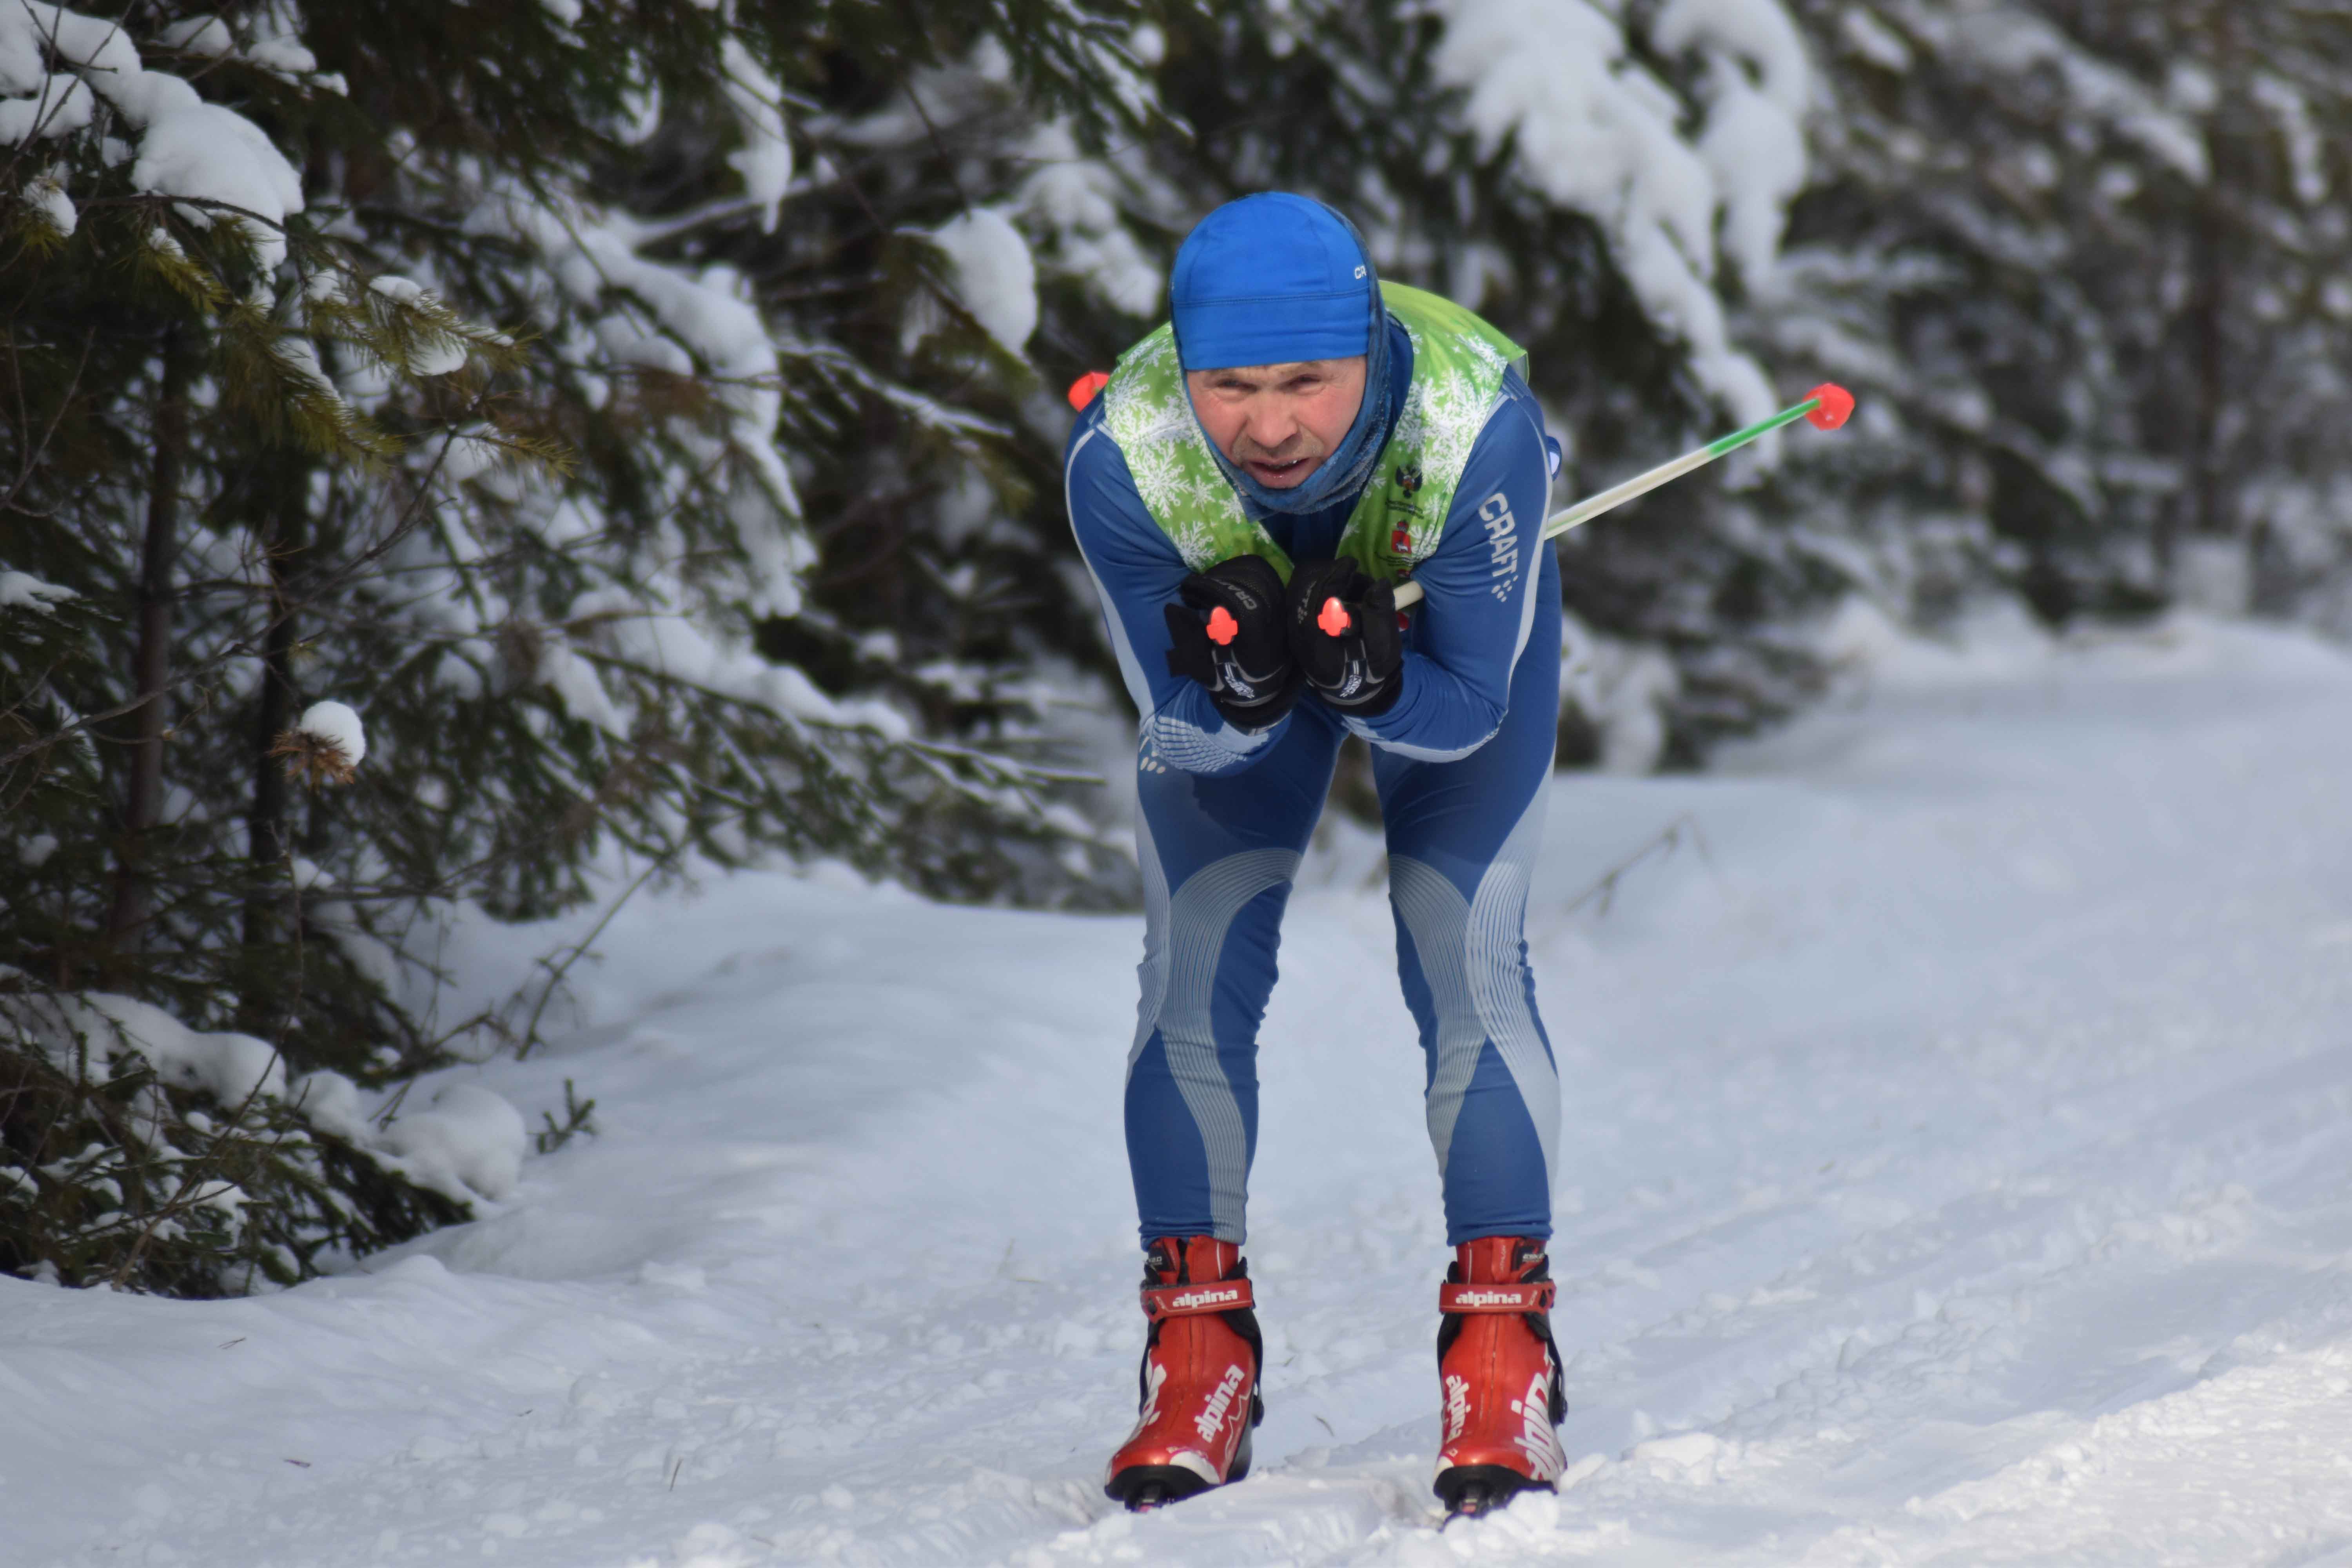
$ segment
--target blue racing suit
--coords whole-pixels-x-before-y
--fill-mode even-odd
[[[1101,596],[1112,646],[1140,718],[1138,842],[1148,912],[1141,995],[1125,1093],[1126,1134],[1143,1238],[1207,1235],[1239,1244],[1257,1127],[1256,1034],[1275,981],[1280,917],[1349,730],[1370,742],[1387,840],[1400,977],[1426,1058],[1426,1117],[1442,1174],[1450,1245],[1490,1236],[1547,1237],[1559,1110],[1556,1068],[1536,1006],[1522,929],[1530,873],[1540,834],[1558,727],[1561,601],[1555,553],[1539,542],[1553,464],[1538,405],[1514,370],[1470,455],[1437,549],[1412,574],[1426,597],[1411,614],[1399,699],[1377,717],[1343,719],[1308,689],[1281,722],[1253,736],[1226,724],[1200,684],[1168,671],[1164,611],[1191,569],[1147,510],[1096,398],[1074,428],[1066,454],[1066,500],[1077,541]],[[1358,497],[1351,493],[1320,512],[1261,520],[1295,563],[1330,558]],[[1409,337],[1391,321],[1391,367],[1401,407],[1412,363]]]

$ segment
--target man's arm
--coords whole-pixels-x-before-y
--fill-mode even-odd
[[[1516,371],[1507,376],[1503,396],[1473,448],[1436,552],[1413,574],[1423,593],[1403,657],[1402,693],[1386,711],[1368,719],[1348,718],[1347,726],[1377,745],[1420,760],[1450,761],[1476,750],[1502,724],[1513,672],[1540,606],[1541,529],[1549,506],[1551,469],[1539,409]]]
[[[1240,772],[1261,758],[1289,721],[1287,717],[1260,732],[1244,731],[1224,721],[1205,687],[1166,668],[1171,641],[1163,607],[1175,602],[1191,569],[1144,508],[1122,454],[1101,426],[1102,404],[1098,398],[1078,423],[1066,454],[1066,500],[1076,539],[1102,603],[1108,632],[1126,685],[1142,718],[1141,731],[1158,759],[1183,772],[1212,775]]]

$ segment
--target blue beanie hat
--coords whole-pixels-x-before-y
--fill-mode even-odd
[[[1261,193],[1216,208],[1193,229],[1177,254],[1171,279],[1171,311],[1180,359],[1186,370],[1198,370],[1345,358],[1369,353],[1376,277],[1354,232],[1336,213],[1318,201],[1287,193]]]

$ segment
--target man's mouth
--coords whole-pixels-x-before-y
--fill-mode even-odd
[[[1278,487],[1302,479],[1314,460],[1305,456],[1279,461],[1249,458],[1244,465],[1261,482]]]

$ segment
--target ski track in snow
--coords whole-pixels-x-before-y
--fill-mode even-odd
[[[2190,621],[2096,645],[1897,651],[1856,695],[1689,779],[1559,781],[1529,927],[1567,1101],[1555,1260],[1570,1402],[1568,1484],[1490,1520],[1434,1531],[1434,1289],[1445,1258],[1412,1043],[1370,841],[1339,834],[1294,900],[1261,1066],[1265,1087],[1250,1249],[1268,1342],[1268,1415],[1247,1482],[1150,1517],[1128,1518],[1099,1494],[1099,1465],[1131,1421],[1141,1323],[1118,1106],[1140,922],[951,909],[812,879],[751,874],[627,910],[603,937],[581,1031],[540,1059],[463,1070],[538,1116],[573,1078],[604,1131],[527,1164],[518,1194],[484,1219],[289,1293],[185,1304],[0,1281],[0,1558],[10,1563],[593,1565],[1602,1563],[1630,1564],[2352,1563],[2352,658],[2291,634]],[[1566,907],[1608,868],[1685,817],[1701,837],[1625,872],[1606,911]],[[475,961],[509,979],[544,931],[500,935]]]

